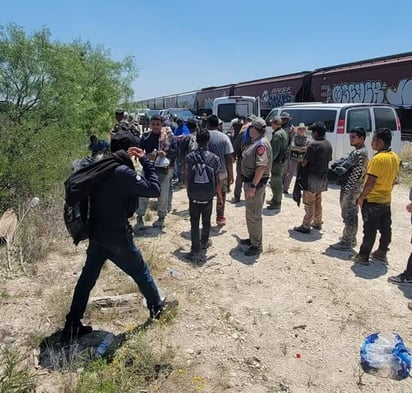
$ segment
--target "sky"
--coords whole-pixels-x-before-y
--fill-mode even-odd
[[[275,0],[210,0],[206,1],[186,0],[80,0],[15,0],[1,2],[0,26],[13,22],[30,34],[46,26],[50,29],[52,41],[71,42],[79,38],[110,50],[112,59],[121,60],[129,55],[133,55],[140,74],[133,83],[134,97],[138,100],[201,89],[205,87],[222,85],[287,74],[350,62],[412,51],[412,30],[409,25],[412,12],[412,1],[408,0],[344,0],[290,0],[282,2]]]

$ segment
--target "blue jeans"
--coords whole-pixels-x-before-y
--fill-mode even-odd
[[[80,321],[83,317],[91,291],[95,285],[105,261],[109,259],[128,275],[133,278],[147,302],[147,306],[152,315],[162,308],[162,302],[155,283],[145,262],[139,249],[134,245],[132,233],[125,229],[119,232],[111,232],[99,237],[99,239],[91,238],[89,244],[87,251],[87,259],[75,288],[70,311],[66,318],[67,322]]]
[[[158,217],[163,220],[166,216],[168,211],[168,203],[170,198],[169,193],[169,189],[171,184],[170,180],[173,174],[173,168],[169,168],[166,173],[158,172],[158,177],[160,185],[161,190],[160,195],[158,199]],[[139,207],[136,214],[142,217],[146,214],[149,198],[139,197]]]

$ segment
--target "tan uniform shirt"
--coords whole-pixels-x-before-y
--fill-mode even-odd
[[[250,145],[246,145],[245,149],[242,154],[241,175],[248,179],[247,181],[251,181],[255,173],[256,168],[259,166],[266,166],[266,168],[263,177],[264,178],[270,177],[271,172],[272,160],[272,150],[271,145],[268,139],[264,136],[254,141]]]

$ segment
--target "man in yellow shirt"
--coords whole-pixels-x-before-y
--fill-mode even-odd
[[[378,229],[380,234],[379,246],[377,250],[372,253],[372,257],[382,261],[387,262],[387,255],[388,247],[391,241],[391,211],[390,206],[392,189],[398,174],[400,162],[399,156],[390,149],[391,144],[392,134],[390,130],[386,128],[375,130],[371,144],[372,148],[377,152],[368,163],[367,174],[363,189],[358,199],[358,203],[361,208],[363,223],[363,240],[358,254],[354,258],[354,262],[362,264],[369,265],[369,257],[376,238]]]

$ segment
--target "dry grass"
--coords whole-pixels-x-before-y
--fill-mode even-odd
[[[47,318],[52,315],[53,322],[58,326],[60,326],[64,323],[66,314],[69,309],[70,304],[71,300],[71,295],[72,289],[57,287],[52,291],[48,294],[45,301],[45,305],[44,309],[47,314]]]
[[[62,204],[59,198],[50,197],[50,199],[42,201],[38,206],[32,206],[29,201],[21,205],[16,213],[18,217],[18,225],[12,241],[10,243],[10,249],[12,250],[10,263],[11,270],[15,272],[21,270],[25,271],[29,266],[44,258],[50,251],[58,249],[59,245],[66,234],[62,213]],[[6,268],[6,266],[0,265],[0,268]]]
[[[144,391],[151,392],[170,391],[167,387],[173,379],[177,384],[172,387],[187,392],[194,392],[202,390],[206,382],[195,370],[195,366],[185,365],[185,371],[175,358],[175,350],[170,343],[171,335],[168,328],[176,316],[176,310],[172,310],[147,330],[132,332],[111,362],[101,359],[92,363],[81,372],[56,374],[56,384],[61,384],[58,390],[67,393],[98,392],[106,393],[113,392],[133,392]],[[59,258],[68,259],[78,254],[78,250],[73,247],[67,247],[69,240],[62,218],[60,203],[43,203],[27,212],[20,226],[15,245],[19,252],[15,254],[14,275],[20,274],[23,269],[28,275],[33,274],[33,278],[41,281],[44,285],[37,288],[31,287],[32,296],[42,297],[44,314],[41,318],[46,318],[51,325],[62,326],[69,307],[74,285],[55,286],[56,282],[67,270],[67,264],[57,265],[50,271],[43,269],[38,261],[54,258],[54,251],[59,250]],[[132,321],[146,320],[147,312],[138,300],[137,304],[131,306],[129,312],[120,307],[114,307],[104,312],[99,308],[88,306],[86,320],[90,318],[99,326],[109,326],[120,321],[126,325]],[[153,277],[163,276],[170,262],[169,249],[159,248],[159,239],[145,239],[141,242],[136,239],[143,256],[149,267]],[[105,287],[117,294],[139,293],[137,285],[115,266],[105,266],[102,272]],[[27,347],[36,348],[46,335],[42,332],[28,336],[23,344]],[[30,374],[20,373],[18,377],[22,384],[32,381],[34,390],[34,380],[29,379]],[[7,299],[8,295],[6,291],[1,291],[0,299]],[[15,391],[2,389],[0,384],[0,393],[10,393]]]
[[[412,186],[412,143],[410,142],[404,142],[400,153],[400,157],[402,164],[401,169],[399,175],[399,182],[408,186]]]

